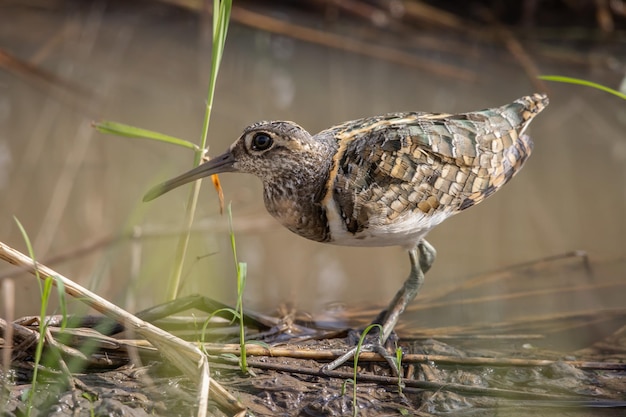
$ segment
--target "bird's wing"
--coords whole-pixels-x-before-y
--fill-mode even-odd
[[[462,114],[408,113],[397,113],[349,122],[332,128],[339,145],[334,168],[334,197],[344,209],[346,218],[353,218],[362,224],[365,214],[363,210],[373,210],[373,203],[390,218],[410,210],[418,209],[426,213],[445,210],[452,211],[462,210],[476,204],[497,190],[517,172],[530,153],[533,143],[523,133],[531,119],[548,103],[540,101],[546,96],[537,95],[521,99],[511,104],[498,108]]]
[[[417,146],[424,152],[454,159],[458,165],[482,165],[477,157],[482,154],[502,154],[504,150],[510,148],[524,132],[530,122],[548,103],[547,97],[541,93],[518,99],[512,103],[500,107],[473,112],[457,114],[416,112],[396,113],[353,121],[331,128],[341,143],[359,143],[364,148],[380,147],[387,151]]]

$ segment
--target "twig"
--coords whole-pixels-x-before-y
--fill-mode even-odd
[[[405,354],[402,359],[402,363],[423,363],[432,361],[442,365],[487,366],[516,366],[533,367],[553,365],[558,362],[563,363],[582,369],[622,370],[626,370],[626,364],[620,363],[572,361],[539,360],[533,359],[511,358],[456,357],[439,355],[417,354]],[[248,345],[246,351],[249,356],[287,357],[297,359],[334,360],[346,351],[345,350],[335,349],[327,349],[323,350],[302,348],[266,347],[258,345]],[[204,345],[207,352],[212,355],[231,354],[240,355],[239,345],[232,344],[226,345],[207,344]],[[359,357],[359,362],[386,362],[385,358],[374,352],[360,352]]]
[[[52,90],[56,93],[65,93],[58,96],[61,99],[71,99],[69,103],[77,107],[81,102],[81,100],[88,98],[93,98],[93,94],[80,86],[71,82],[60,76],[42,69],[32,63],[25,61],[3,49],[0,49],[0,68],[4,68],[7,71],[32,83],[36,86],[43,88],[56,87],[61,90]],[[66,96],[67,92],[79,97]],[[76,98],[80,101],[75,102]]]
[[[412,19],[436,25],[441,27],[459,32],[465,32],[470,34],[475,37],[481,37],[482,33],[465,20],[460,18],[459,16],[436,7],[437,6],[432,6],[421,1],[408,1],[404,3],[404,8],[406,15]]]
[[[278,34],[311,43],[387,61],[406,66],[416,68],[433,73],[440,76],[453,78],[470,82],[476,79],[476,74],[471,71],[438,62],[424,59],[397,49],[381,46],[347,37],[294,24],[237,6],[233,6],[231,16],[232,20],[240,24],[269,32]],[[183,0],[161,0],[161,1],[199,12],[200,3],[191,2]]]
[[[579,401],[587,396],[580,395],[578,396],[563,396],[550,394],[495,388],[491,388],[451,383],[444,383],[428,381],[422,381],[411,379],[402,379],[405,387],[431,391],[452,391],[460,394],[488,396],[502,398],[530,400],[563,401]],[[345,380],[353,377],[353,374],[349,372],[331,371],[323,372],[311,368],[292,366],[283,364],[263,362],[251,360],[249,366],[261,369],[266,369],[291,373],[328,377],[341,379]],[[359,374],[361,383],[373,383],[392,386],[397,386],[398,382],[398,378],[369,374]],[[213,361],[231,364],[236,364],[237,358],[209,358]]]
[[[215,381],[210,381],[208,363],[204,354],[194,345],[176,337],[146,322],[127,312],[105,299],[89,291],[53,270],[39,263],[34,265],[32,259],[1,242],[0,243],[0,258],[19,267],[25,267],[32,275],[37,270],[41,279],[51,277],[55,278],[54,282],[61,281],[67,294],[71,295],[98,311],[133,328],[135,332],[148,340],[175,366],[191,378],[199,380],[198,397],[198,416],[205,417],[208,405],[208,395],[210,389],[214,399],[221,407],[234,413],[246,409]]]
[[[436,62],[423,59],[411,54],[395,49],[361,41],[335,34],[304,27],[238,7],[233,7],[232,16],[233,20],[239,23],[269,32],[276,33],[304,41],[375,58],[431,72],[438,75],[468,81],[473,81],[477,75],[471,71]]]

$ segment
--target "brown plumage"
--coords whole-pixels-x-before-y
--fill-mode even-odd
[[[389,336],[400,314],[415,296],[423,280],[423,275],[435,259],[435,250],[423,239],[427,232],[447,218],[480,202],[498,190],[518,172],[532,151],[532,142],[525,132],[532,119],[548,105],[548,97],[543,94],[534,94],[497,108],[459,114],[414,112],[396,113],[350,121],[327,129],[313,136],[293,122],[279,121],[261,122],[248,126],[227,152],[178,177],[164,183],[150,190],[143,200],[150,200],[182,184],[213,174],[227,172],[242,172],[256,175],[263,182],[265,207],[281,224],[300,236],[316,241],[355,246],[380,246],[399,245],[410,251],[411,274],[386,311],[383,320],[383,341]]]

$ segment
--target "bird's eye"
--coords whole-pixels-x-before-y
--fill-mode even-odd
[[[262,151],[270,148],[273,144],[273,139],[268,135],[264,133],[256,133],[252,140],[251,145],[252,150],[258,151]]]

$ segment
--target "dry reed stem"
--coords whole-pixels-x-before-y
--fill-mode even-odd
[[[458,357],[439,355],[417,354],[405,354],[402,358],[402,363],[416,363],[435,362],[441,365],[486,366],[516,366],[531,367],[548,366],[557,363],[564,363],[582,369],[622,370],[626,370],[626,364],[620,363],[577,361],[561,361],[538,359],[513,358]],[[333,360],[346,352],[341,349],[326,349],[322,350],[306,348],[295,348],[267,347],[251,344],[246,346],[246,353],[251,356],[287,357],[295,359]],[[240,355],[239,344],[218,345],[205,343],[204,347],[209,354],[214,355],[229,354]],[[386,362],[385,358],[374,352],[360,352],[358,362]]]
[[[568,396],[516,390],[508,389],[483,387],[444,382],[423,381],[419,380],[403,378],[402,383],[404,387],[403,389],[412,388],[431,391],[452,391],[460,394],[489,396],[491,397],[515,399],[535,400],[558,401],[568,400],[572,401],[587,397],[583,395]],[[323,372],[310,368],[275,363],[261,362],[250,359],[249,366],[261,369],[265,369],[296,374],[302,374],[342,379],[345,380],[350,379],[354,376],[352,372],[331,371]],[[398,378],[371,374],[359,374],[359,383],[373,383],[383,385],[394,386],[398,386]],[[236,359],[230,358],[220,358],[221,363],[236,364]]]
[[[326,0],[309,0],[311,3],[324,8],[325,15],[328,20],[329,16],[334,20],[339,16],[339,11],[345,12],[354,17],[368,21],[371,24],[389,31],[398,32],[402,32],[410,29],[400,20],[391,11],[388,7],[380,7],[376,5],[370,4],[357,0],[343,0],[330,2]]]
[[[63,77],[42,69],[35,64],[25,61],[3,49],[0,49],[0,68],[4,68],[8,72],[29,82],[38,87],[46,90],[53,86],[52,94],[63,101],[68,101],[68,104],[78,107],[82,102],[76,102],[72,95],[77,95],[80,99],[92,97],[92,93],[80,86],[67,80]],[[68,97],[67,93],[71,93]]]
[[[14,318],[15,308],[15,286],[12,278],[0,281],[0,285],[4,308],[2,308],[0,319],[0,335],[3,340],[1,345],[2,349],[1,361],[2,377],[0,380],[0,404],[6,404],[9,393],[5,387],[9,380],[9,372],[12,361],[11,360],[15,343],[13,326],[11,324]],[[6,321],[1,318],[6,316]]]
[[[423,59],[411,54],[395,49],[357,40],[347,37],[300,26],[238,7],[233,7],[231,18],[236,22],[272,33],[276,33],[304,41],[336,49],[342,50],[423,70],[442,76],[458,79],[470,82],[475,80],[476,76],[474,72],[445,64]]]
[[[205,417],[207,412],[209,388],[213,398],[221,407],[234,413],[246,409],[240,403],[215,381],[210,381],[208,362],[206,357],[194,344],[189,343],[138,318],[105,299],[91,292],[46,266],[39,263],[35,265],[29,257],[1,242],[0,243],[0,258],[34,275],[37,270],[41,279],[52,278],[63,283],[65,292],[107,316],[131,328],[138,334],[145,338],[176,367],[192,379],[198,380],[198,417]]]
[[[475,80],[477,76],[474,72],[457,67],[421,58],[406,52],[384,46],[375,45],[370,42],[366,42],[343,36],[294,24],[237,6],[233,6],[231,14],[231,20],[243,25],[307,42],[374,58],[430,72],[440,76],[471,82]],[[166,3],[176,5],[197,12],[201,11],[201,2],[186,0],[160,0]]]
[[[404,3],[404,7],[406,15],[414,20],[430,23],[444,28],[462,32],[466,32],[479,37],[482,33],[477,29],[473,27],[465,20],[460,18],[454,14],[430,5],[420,1],[409,1]]]

